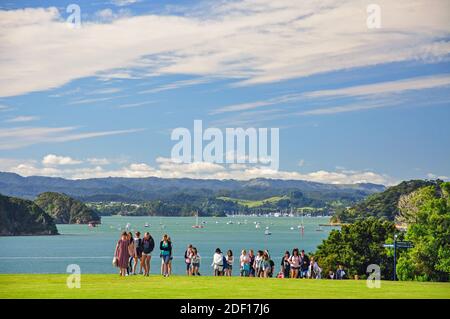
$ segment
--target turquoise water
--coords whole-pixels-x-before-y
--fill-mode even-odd
[[[195,219],[191,217],[131,217],[114,216],[102,218],[102,224],[95,228],[90,228],[86,225],[58,225],[60,236],[32,236],[0,237],[0,273],[65,273],[69,264],[79,264],[82,273],[116,273],[117,269],[111,265],[115,245],[120,235],[120,229],[124,229],[128,222],[130,231],[150,232],[155,239],[156,246],[151,263],[151,273],[157,273],[160,267],[159,250],[159,241],[163,234],[167,233],[173,241],[173,272],[177,274],[185,273],[184,254],[187,245],[191,243],[197,248],[202,258],[200,272],[206,276],[212,273],[211,264],[213,252],[218,246],[223,251],[230,249],[239,257],[241,249],[268,249],[278,268],[284,251],[297,247],[307,252],[312,251],[327,237],[332,228],[324,226],[320,232],[318,224],[328,222],[328,218],[304,218],[304,232],[303,239],[297,226],[301,224],[301,219],[290,217],[268,218],[264,217],[200,218],[205,227],[201,229],[192,229]],[[271,235],[264,235],[265,227],[269,227]],[[238,272],[238,264],[235,260],[234,273]],[[254,226],[259,222],[259,230]],[[147,222],[150,227],[143,227]],[[230,220],[234,224],[227,224]]]

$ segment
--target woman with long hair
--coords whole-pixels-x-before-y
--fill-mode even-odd
[[[289,261],[291,272],[291,278],[298,278],[299,271],[300,267],[300,262],[301,260],[299,254],[299,250],[300,249],[296,248],[294,250],[293,248],[292,254],[289,259]]]
[[[120,276],[126,276],[127,274],[127,270],[129,263],[129,253],[128,249],[129,243],[128,235],[125,231],[121,235],[121,236],[116,245],[115,252],[115,256],[117,259],[117,265],[120,269]]]
[[[160,243],[160,247],[162,263],[163,263],[162,268],[162,274],[165,278],[169,276],[169,264],[172,251],[171,244],[169,237],[166,233],[162,239]]]
[[[134,241],[131,231],[130,233],[129,231],[127,235],[129,243],[128,245],[129,261],[127,269],[127,275],[128,275],[132,274],[133,268],[133,262],[135,254],[135,250]]]
[[[150,266],[152,254],[155,244],[153,239],[149,232],[145,232],[142,244],[142,255],[141,264],[143,264],[144,268],[144,276],[149,276],[150,270]]]
[[[225,276],[232,276],[232,272],[234,260],[234,258],[232,250],[228,250],[227,252],[226,261],[228,266],[226,271]]]

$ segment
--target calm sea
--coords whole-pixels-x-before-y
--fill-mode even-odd
[[[231,249],[235,256],[239,256],[242,249],[268,249],[278,268],[282,256],[285,250],[291,250],[295,247],[313,252],[331,230],[331,227],[319,227],[319,223],[327,223],[329,218],[304,218],[304,237],[298,227],[301,223],[301,218],[283,217],[270,217],[199,218],[205,227],[201,229],[192,229],[195,219],[191,217],[131,217],[113,216],[102,218],[102,224],[95,228],[90,228],[86,225],[57,225],[61,236],[34,236],[0,237],[0,273],[65,273],[69,264],[79,264],[82,273],[114,273],[118,272],[111,264],[115,246],[121,231],[128,225],[130,231],[150,232],[155,239],[156,245],[151,264],[151,273],[159,272],[160,263],[158,246],[160,238],[166,233],[171,237],[173,244],[173,273],[184,274],[185,268],[183,255],[187,245],[191,243],[197,248],[202,259],[200,272],[205,275],[212,274],[211,262],[214,251],[218,246],[223,251]],[[238,273],[237,261],[235,261],[234,274]],[[269,227],[270,235],[265,235],[265,228]],[[256,228],[255,223],[260,223],[260,227]],[[150,227],[143,227],[146,223]]]

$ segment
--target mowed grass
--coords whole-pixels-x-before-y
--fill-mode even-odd
[[[138,276],[124,277],[108,274],[101,275],[85,274],[81,276],[81,288],[69,289],[66,284],[68,275],[50,274],[0,274],[0,298],[136,298],[199,298],[203,299],[226,298],[263,298],[272,299],[295,298],[427,298],[450,298],[450,283],[391,282],[382,280],[381,288],[368,288],[365,281],[346,280],[342,281],[322,280],[279,279],[275,278],[265,279],[259,278],[221,277],[204,276],[200,277],[174,276],[167,278],[155,275],[148,277]]]
[[[288,197],[286,196],[276,196],[268,198],[261,200],[252,200],[240,199],[221,196],[223,197],[218,197],[218,199],[235,202],[243,206],[245,206],[249,208],[253,208],[261,206],[265,204],[266,203],[276,203],[284,199],[288,199]]]

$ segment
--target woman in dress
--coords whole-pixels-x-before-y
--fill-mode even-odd
[[[129,255],[128,248],[129,244],[128,235],[126,232],[123,232],[121,236],[121,237],[117,243],[115,251],[115,256],[117,259],[117,264],[120,269],[120,276],[126,276],[127,274],[127,270],[129,263]]]

